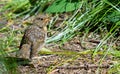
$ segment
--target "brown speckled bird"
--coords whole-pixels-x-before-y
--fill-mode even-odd
[[[46,26],[48,19],[45,15],[39,15],[41,16],[37,16],[33,22],[36,23],[30,26],[25,30],[24,35],[21,41],[20,48],[16,54],[18,58],[19,57],[20,58],[31,59],[37,56],[38,56],[38,51],[43,47],[45,43],[45,39],[47,34],[46,30]]]

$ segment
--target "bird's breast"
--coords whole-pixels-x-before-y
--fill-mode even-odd
[[[42,29],[37,26],[30,26],[27,30],[26,28],[25,34],[26,40],[33,42],[37,41],[38,40],[44,40],[45,39],[46,31],[45,33],[44,29]]]

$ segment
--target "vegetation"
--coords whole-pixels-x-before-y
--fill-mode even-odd
[[[118,0],[12,0],[5,2],[1,2],[1,4],[5,4],[5,5],[0,11],[7,13],[2,15],[5,16],[7,20],[11,21],[8,23],[3,27],[2,28],[0,27],[0,32],[1,36],[3,34],[6,36],[0,38],[0,56],[1,54],[0,61],[0,66],[4,67],[4,69],[3,71],[1,67],[0,69],[0,73],[9,71],[9,70],[11,66],[6,66],[6,63],[2,58],[8,54],[9,52],[13,52],[17,50],[18,50],[19,43],[21,39],[21,37],[23,33],[23,28],[22,30],[20,29],[15,30],[14,28],[11,28],[11,23],[13,24],[12,20],[19,18],[25,19],[30,18],[30,16],[38,14],[40,12],[51,14],[56,14],[56,16],[63,13],[70,13],[72,14],[71,17],[63,21],[62,27],[60,26],[56,27],[58,28],[53,28],[54,24],[53,25],[54,22],[51,18],[50,22],[51,21],[48,25],[48,32],[50,32],[53,30],[57,31],[59,30],[60,31],[54,34],[50,34],[52,35],[46,40],[46,44],[55,43],[59,45],[59,46],[70,40],[74,37],[78,36],[79,35],[83,35],[82,37],[83,41],[86,37],[87,39],[89,35],[92,31],[93,38],[97,38],[95,36],[96,34],[99,35],[100,42],[95,49],[92,49],[92,51],[87,52],[91,49],[84,50],[83,53],[87,51],[85,54],[89,54],[91,52],[92,54],[92,58],[94,58],[98,55],[101,54],[103,55],[100,60],[100,64],[106,57],[107,55],[111,55],[115,59],[111,60],[113,63],[109,71],[110,74],[114,73],[118,74],[120,71],[120,59],[119,61],[120,54],[120,50],[119,52],[120,47],[120,43],[117,42],[120,41],[120,1]],[[67,54],[68,51],[63,53],[55,52],[43,53],[45,54],[49,54],[68,55],[78,55],[82,54],[82,53],[78,53],[70,52],[71,53]],[[72,60],[73,60],[79,56],[75,57],[73,57]],[[4,24],[1,24],[0,22],[0,26]],[[48,70],[51,71],[52,69]],[[82,40],[81,43],[83,42]]]

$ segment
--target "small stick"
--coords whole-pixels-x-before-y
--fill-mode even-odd
[[[89,40],[89,42],[95,43],[99,44],[101,42],[97,40]]]

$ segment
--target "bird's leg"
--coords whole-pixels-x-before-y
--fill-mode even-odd
[[[33,48],[36,46],[32,45],[30,53],[30,58],[32,61],[33,57],[36,57],[37,55],[37,50]]]
[[[36,67],[41,63],[40,59],[39,54],[38,54],[40,49],[44,46],[44,42],[42,41],[43,42],[40,41],[36,42],[38,41],[34,42],[32,47],[31,54],[30,52],[32,62],[34,66],[35,67]]]

